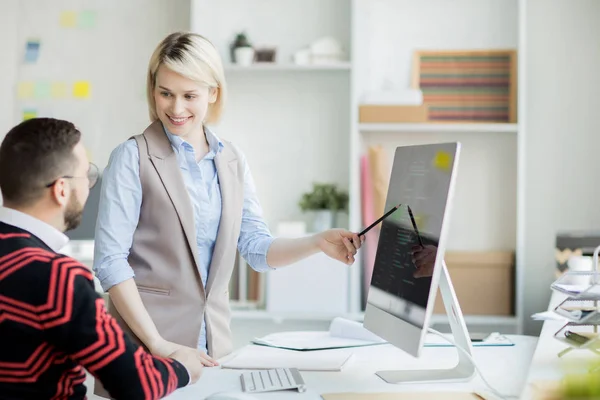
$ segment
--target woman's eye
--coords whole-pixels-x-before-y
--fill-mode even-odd
[[[185,98],[189,100],[193,99],[197,96],[191,95],[186,95]]]
[[[163,92],[165,91],[161,92],[161,95],[164,97],[169,97],[170,95],[170,93],[168,92]]]

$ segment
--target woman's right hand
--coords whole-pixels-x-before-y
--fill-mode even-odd
[[[197,358],[200,363],[205,366],[210,367],[219,365],[218,362],[213,359],[205,353],[199,350],[172,342],[166,340],[161,338],[150,346],[148,347],[151,353],[162,357],[173,358],[173,354],[176,353],[180,355],[186,354],[186,356]]]
[[[192,352],[188,350],[194,350],[184,346],[180,346],[182,347],[172,353],[167,357],[178,361],[186,368],[190,376],[190,384],[193,384],[197,382],[201,376],[204,366],[198,357]]]

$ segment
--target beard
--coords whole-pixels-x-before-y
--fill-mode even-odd
[[[73,230],[79,226],[81,222],[83,213],[83,206],[77,199],[76,191],[72,191],[69,201],[65,210],[64,217],[65,231]]]

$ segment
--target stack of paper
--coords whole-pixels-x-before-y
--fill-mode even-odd
[[[243,348],[230,359],[222,363],[222,368],[237,369],[265,369],[288,368],[296,368],[302,371],[340,371],[352,356],[351,352],[338,351],[310,352],[298,352],[268,347],[250,345]]]
[[[386,343],[385,341],[364,328],[359,322],[347,320],[342,318],[335,318],[331,323],[329,331],[315,331],[283,332],[271,334],[261,338],[257,338],[252,341],[255,344],[283,349],[303,351],[332,349],[354,347],[367,346]]]

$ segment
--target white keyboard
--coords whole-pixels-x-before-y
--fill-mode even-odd
[[[304,381],[297,368],[282,368],[278,369],[274,369],[254,371],[242,373],[240,378],[243,392],[254,393],[285,390],[296,389],[300,392],[304,392],[306,388]]]

